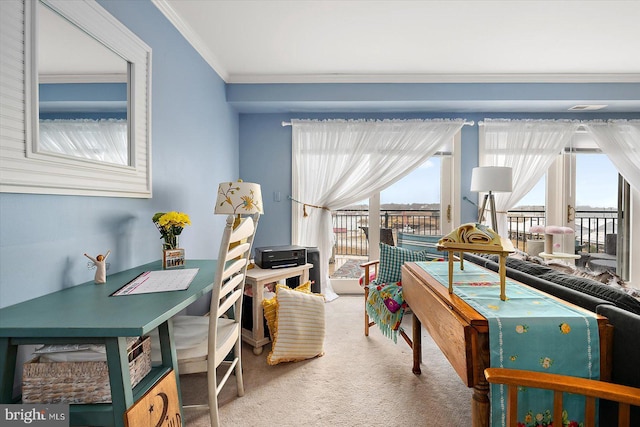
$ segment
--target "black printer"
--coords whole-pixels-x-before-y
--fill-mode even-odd
[[[276,246],[255,248],[255,254],[254,261],[257,266],[263,269],[273,269],[297,266],[307,264],[307,248],[300,246],[291,246]]]

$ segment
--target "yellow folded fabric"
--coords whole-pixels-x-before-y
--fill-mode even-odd
[[[463,243],[478,244],[501,245],[501,240],[499,235],[492,229],[482,224],[476,223],[468,223],[461,225],[450,233],[439,240],[439,244],[450,243]]]

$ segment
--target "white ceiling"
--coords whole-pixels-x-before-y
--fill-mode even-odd
[[[470,0],[464,1],[262,0],[152,0],[225,81],[230,83],[357,82],[640,82],[640,1],[561,1],[490,1]]]

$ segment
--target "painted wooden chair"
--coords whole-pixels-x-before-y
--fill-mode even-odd
[[[207,316],[177,316],[173,318],[173,334],[176,346],[179,375],[201,372],[207,372],[208,390],[208,405],[189,405],[184,408],[209,406],[211,426],[219,426],[218,404],[217,397],[230,375],[235,374],[238,396],[244,396],[241,353],[242,303],[246,273],[259,214],[242,218],[240,223],[234,228],[235,218],[232,214],[228,217],[221,241],[209,312]]]
[[[568,393],[586,396],[584,427],[592,427],[596,425],[596,399],[604,399],[618,403],[618,427],[629,427],[631,423],[631,406],[640,406],[640,389],[607,382],[554,374],[503,368],[487,368],[484,373],[488,382],[494,384],[504,384],[508,386],[507,397],[507,426],[514,427],[518,425],[517,415],[518,401],[518,386],[554,390],[553,426],[562,426],[563,393]]]

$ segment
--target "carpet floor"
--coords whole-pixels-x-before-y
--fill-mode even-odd
[[[368,426],[443,426],[462,427],[471,426],[471,402],[472,390],[466,387],[427,333],[423,331],[423,352],[422,375],[416,376],[411,372],[412,352],[400,337],[397,344],[382,335],[374,326],[367,338],[363,332],[363,296],[343,296],[326,304],[326,336],[324,346],[325,356],[305,361],[268,366],[265,360],[271,345],[265,346],[263,353],[257,357],[246,343],[243,347],[243,364],[245,395],[238,398],[234,377],[230,378],[219,396],[220,419],[223,426]],[[184,404],[206,403],[206,374],[193,374],[180,377]],[[184,412],[186,427],[210,427],[207,410],[186,408]],[[406,315],[402,325],[406,331],[411,331],[411,315]]]

